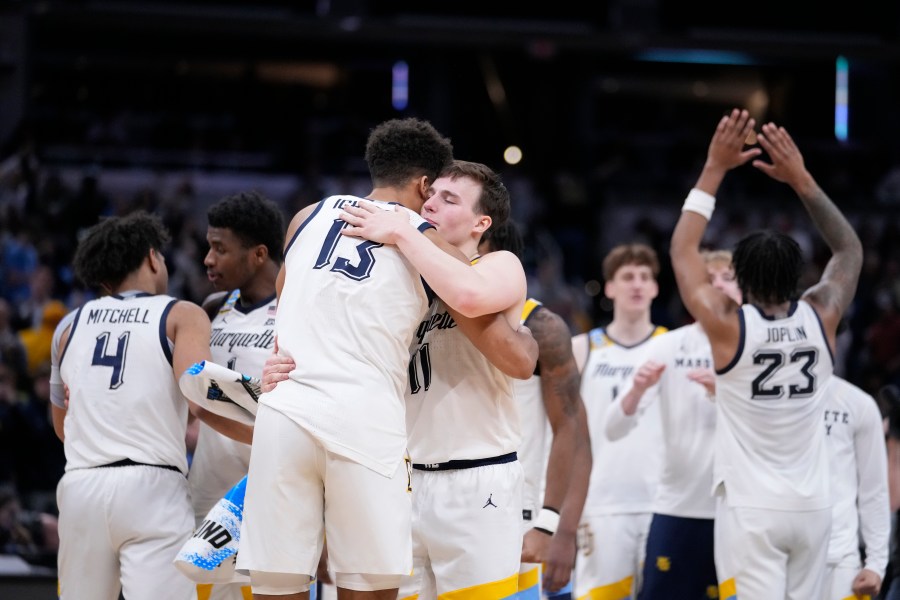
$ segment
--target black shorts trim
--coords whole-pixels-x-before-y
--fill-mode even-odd
[[[169,470],[181,473],[180,469],[171,465],[160,465],[137,462],[130,459],[123,459],[118,461],[96,467],[95,468],[117,467],[132,466],[149,466]]]
[[[517,461],[517,452],[512,452],[504,455],[489,458],[477,459],[453,460],[441,463],[413,463],[413,468],[417,470],[428,471],[439,471],[469,469],[484,466],[508,463]]]

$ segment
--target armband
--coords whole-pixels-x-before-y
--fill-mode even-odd
[[[687,211],[698,213],[709,221],[713,213],[715,206],[715,197],[694,187],[689,193],[682,208],[682,212]]]
[[[549,535],[554,535],[559,525],[560,517],[559,512],[555,509],[545,506],[540,511],[537,518],[534,523],[533,528]]]

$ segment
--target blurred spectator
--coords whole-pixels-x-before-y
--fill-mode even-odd
[[[54,431],[50,414],[50,364],[48,360],[39,366],[33,378],[31,390],[26,401],[12,405],[7,421],[9,428],[9,445],[14,452],[13,465],[13,477],[16,488],[25,506],[30,509],[54,515],[58,513],[55,494],[57,485],[64,472],[65,460],[63,445]]]
[[[23,223],[16,218],[12,218],[9,223],[9,230],[0,232],[0,294],[16,306],[24,302],[28,302],[31,294],[30,281],[35,271],[38,267],[38,252]]]
[[[900,384],[900,302],[894,290],[885,287],[875,291],[875,303],[880,311],[866,332],[869,359],[871,366],[879,370],[883,377],[883,383],[891,383]]]
[[[45,363],[50,361],[51,353],[51,344],[54,331],[56,327],[68,311],[66,305],[58,300],[50,300],[43,305],[42,312],[42,318],[39,326],[24,329],[19,332],[19,337],[25,350],[27,363],[27,371],[29,376],[35,376],[38,367]]]
[[[10,366],[0,362],[0,486],[13,486],[15,476],[15,453],[16,449],[13,443],[14,421],[12,415],[17,405],[25,402],[26,396],[18,390],[18,375]]]
[[[109,215],[110,203],[109,199],[101,189],[99,183],[99,174],[95,169],[83,174],[80,187],[75,197],[65,207],[62,215],[64,224],[76,233],[97,223],[100,217]]]
[[[26,356],[25,348],[22,344],[17,332],[13,330],[11,319],[12,313],[10,305],[6,300],[0,298],[0,363],[5,363],[20,374],[25,374],[27,369]]]
[[[55,277],[52,269],[46,265],[38,265],[30,272],[28,285],[29,289],[28,295],[14,304],[13,328],[19,330],[34,327],[39,327],[43,319],[43,312],[45,304],[51,301],[55,285]]]
[[[57,520],[53,515],[23,509],[17,495],[11,489],[0,489],[0,553],[17,555],[32,564],[50,567],[56,567],[56,554],[59,544]]]

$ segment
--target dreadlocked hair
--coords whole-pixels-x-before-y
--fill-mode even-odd
[[[733,254],[733,265],[736,278],[744,298],[767,304],[781,304],[795,299],[803,264],[802,254],[798,243],[788,235],[772,230],[765,230],[750,234],[738,242]]]

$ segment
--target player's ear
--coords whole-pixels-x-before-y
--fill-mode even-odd
[[[420,195],[423,199],[429,199],[429,192],[431,185],[431,181],[427,175],[422,175],[418,181],[417,190]]]
[[[147,257],[148,263],[152,272],[156,273],[160,270],[162,261],[164,261],[163,257],[159,253],[155,248],[150,248]]]
[[[487,215],[479,215],[473,230],[481,234],[482,234],[489,229],[492,223],[491,217]]]
[[[267,246],[263,244],[259,244],[254,248],[253,255],[254,261],[259,265],[263,264],[268,259],[269,255]]]

